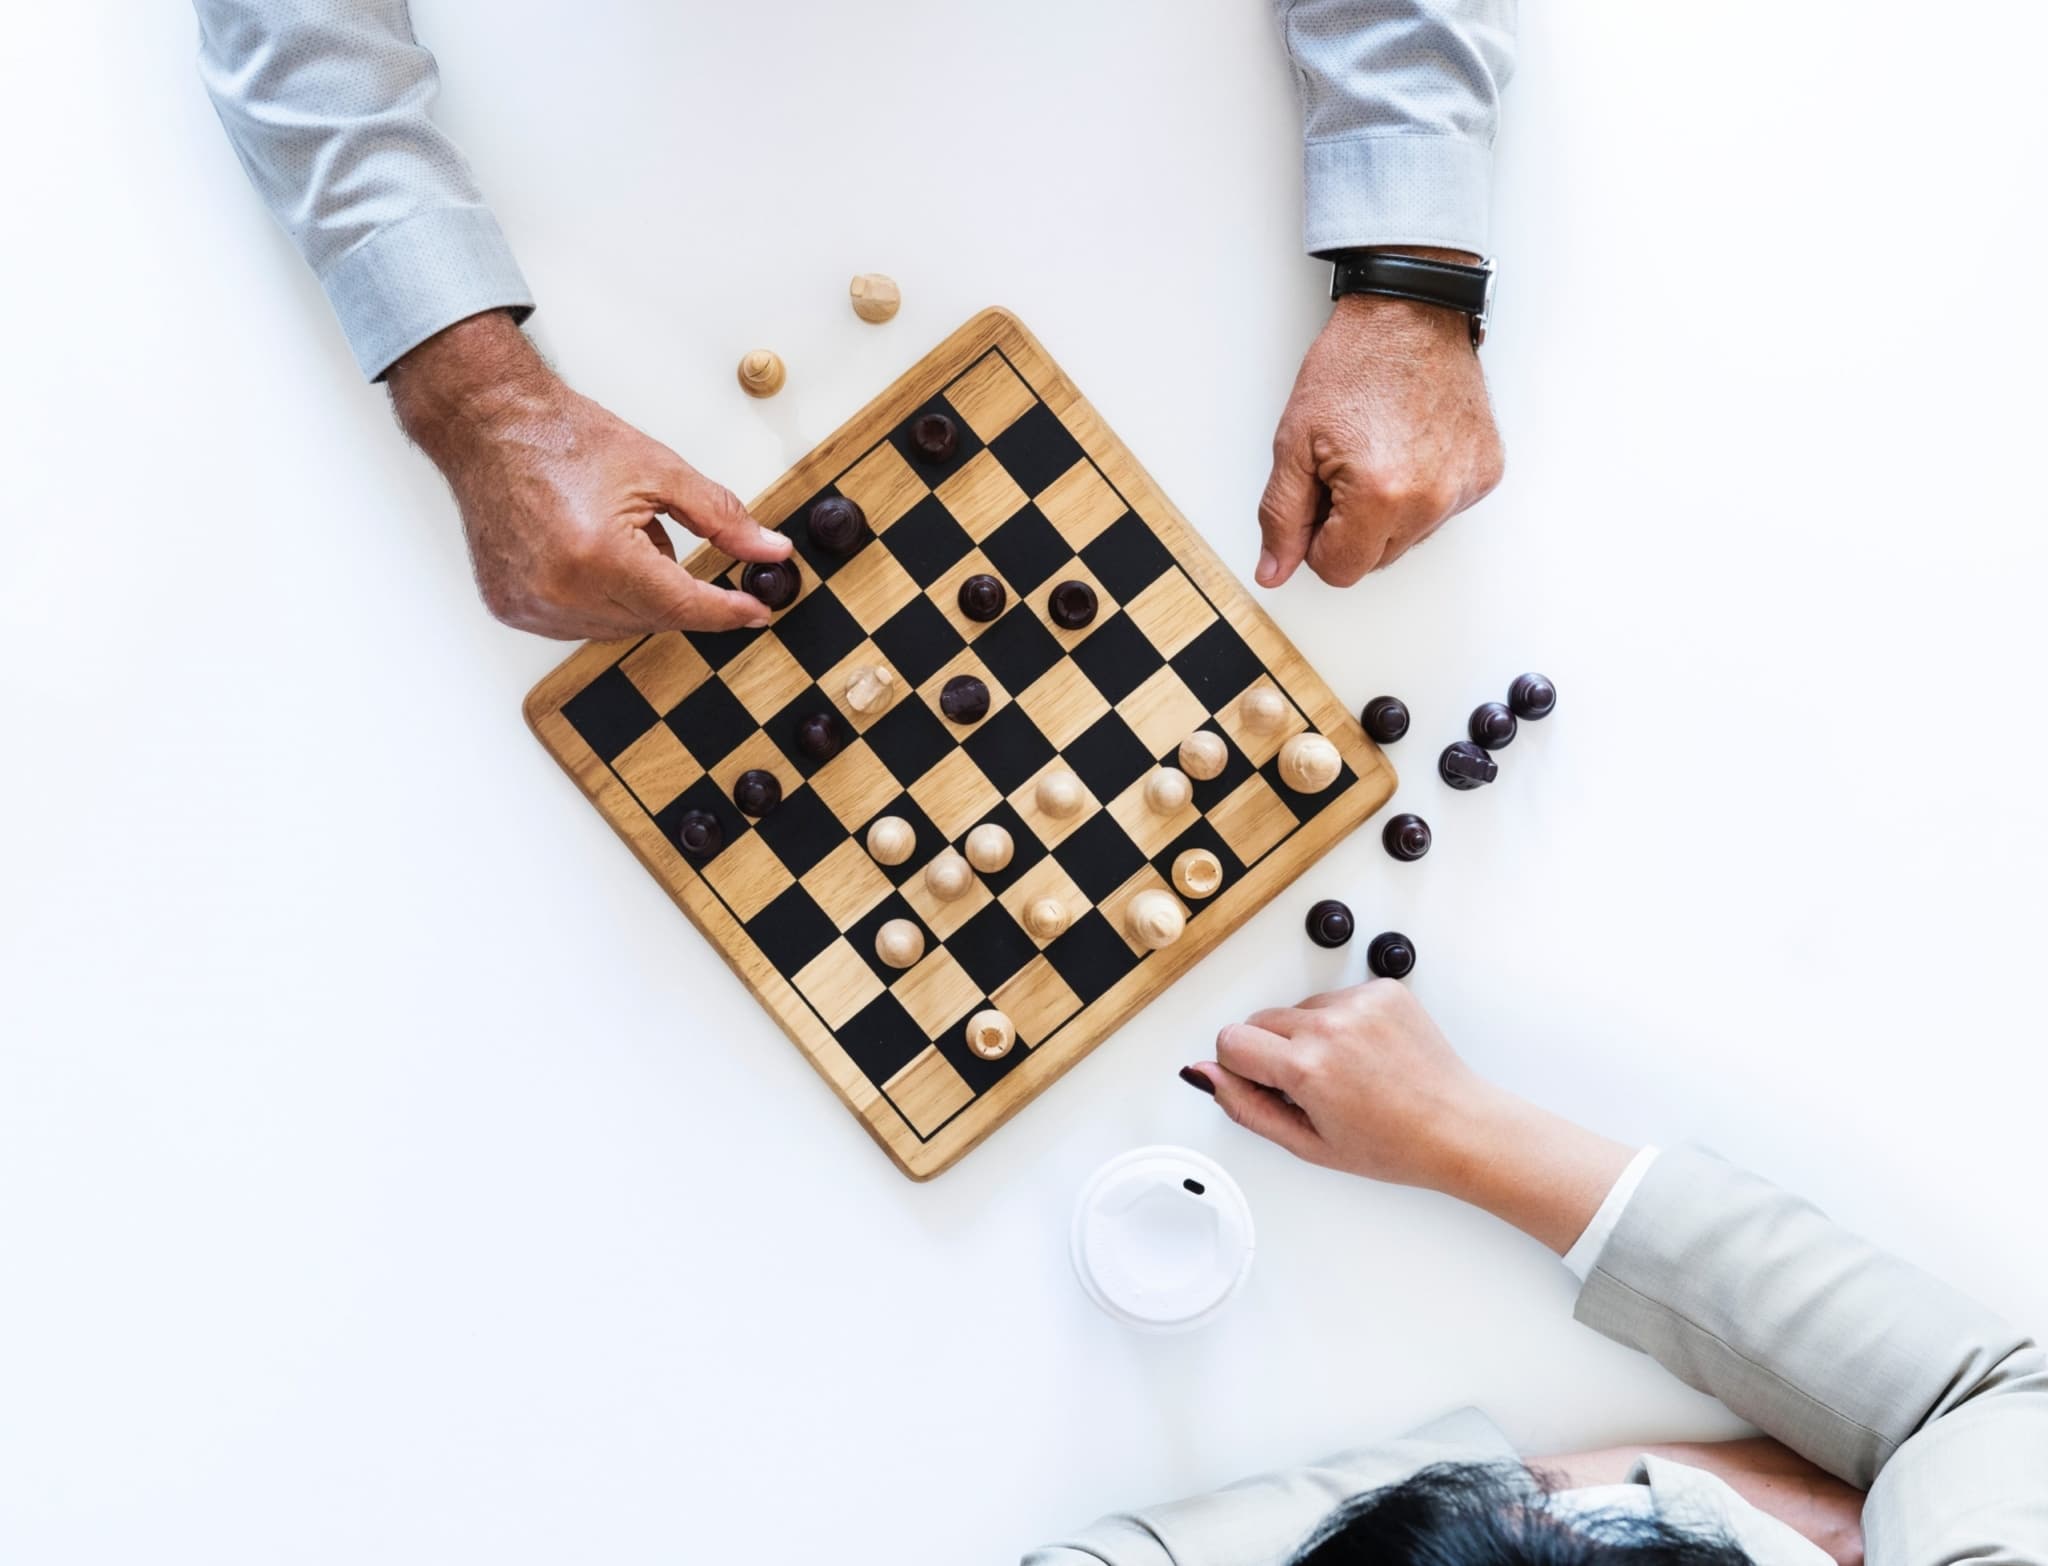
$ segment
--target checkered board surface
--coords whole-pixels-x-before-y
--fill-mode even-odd
[[[905,1172],[923,1179],[955,1161],[1388,798],[1395,776],[1354,720],[1184,521],[1015,318],[992,310],[971,321],[756,502],[753,514],[791,535],[801,593],[764,631],[669,634],[584,648],[529,697],[527,715],[540,736]],[[1190,846],[1213,851],[1225,871],[1219,894],[1190,903],[1183,939],[1149,954],[1124,935],[1123,909],[1141,889],[1170,887],[1172,861]],[[1016,857],[951,903],[931,896],[922,873],[935,854],[989,820],[1011,831]],[[1198,727],[1223,735],[1230,761],[1170,818],[1145,805],[1143,780]],[[1296,794],[1279,780],[1275,756],[1287,735],[1313,726],[1336,742],[1346,764],[1337,784],[1317,795]],[[818,550],[804,525],[812,501],[837,492],[860,503],[874,535],[848,560]],[[949,411],[960,429],[958,451],[936,466],[913,458],[906,431],[920,412]],[[965,728],[939,716],[938,691],[961,672],[984,679],[992,695],[988,716]],[[1101,611],[1087,628],[1060,630],[1045,612],[1051,586],[1074,577],[1095,587]],[[991,1005],[1013,1019],[1018,1044],[1003,1060],[982,1060],[965,1043],[966,1018]],[[726,828],[722,851],[696,866],[675,849],[675,825],[688,810],[709,810]],[[912,919],[926,932],[926,956],[900,972],[875,956],[875,932],[890,918]],[[867,665],[894,670],[901,694],[881,712],[858,715],[845,702],[848,673]],[[868,825],[891,813],[913,824],[917,848],[903,865],[879,866],[863,847]],[[956,603],[960,581],[984,571],[1007,583],[1010,607],[990,624],[967,620]],[[1063,764],[1085,785],[1084,809],[1057,821],[1035,807],[1038,776]],[[850,742],[822,765],[795,744],[799,720],[827,708],[843,717]],[[784,787],[781,805],[751,821],[731,805],[733,781],[750,767],[774,772]],[[1280,731],[1254,737],[1236,718],[1243,693],[1270,683],[1289,700]],[[1023,909],[1052,894],[1074,915],[1063,935],[1041,942],[1023,928]],[[695,573],[737,586],[738,565],[709,549],[688,562]]]

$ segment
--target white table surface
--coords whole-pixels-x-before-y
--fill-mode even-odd
[[[57,1562],[999,1561],[1104,1509],[1222,1482],[1477,1401],[1532,1450],[1734,1429],[1725,1412],[1569,1321],[1569,1278],[1534,1245],[1444,1201],[1297,1167],[1173,1080],[1226,1019],[1360,974],[1363,947],[1320,953],[1298,931],[1305,901],[1334,893],[1420,943],[1415,989],[1483,1069],[1620,1136],[1710,1142],[2023,1319],[2048,1326],[2042,1202],[2043,538],[2041,7],[2010,2],[1964,33],[1906,6],[1529,6],[1497,188],[1500,319],[1485,356],[1511,456],[1505,488],[1397,568],[1344,595],[1303,578],[1271,610],[1347,699],[1399,692],[1418,720],[1393,757],[1439,840],[1426,862],[1398,867],[1362,831],[954,1172],[921,1187],[897,1174],[521,726],[519,699],[564,649],[496,627],[477,606],[443,486],[354,374],[318,291],[248,190],[195,79],[185,10],[81,0],[12,17],[0,79],[8,174],[0,488],[0,699],[0,1558]],[[1300,258],[1292,87],[1262,6],[1213,0],[773,7],[415,0],[449,80],[444,104],[543,301],[538,334],[577,384],[751,494],[980,305],[1014,307],[1225,557],[1249,575],[1269,430],[1323,309],[1323,269]],[[1094,1312],[1066,1268],[1069,1200],[1104,1157],[1154,1139],[1205,1149],[1237,1173],[1260,1225],[1257,1269],[1225,1319],[1191,1338],[1141,1339]],[[1433,752],[1525,666],[1556,677],[1560,710],[1515,742],[1497,787],[1454,796],[1432,777]],[[902,280],[902,315],[876,330],[847,311],[846,277],[872,268]],[[734,390],[735,359],[763,343],[787,356],[789,390],[761,405]],[[1961,258],[1965,288],[1925,286],[1927,255]]]

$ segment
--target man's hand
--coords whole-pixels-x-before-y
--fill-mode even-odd
[[[682,569],[656,516],[662,513],[738,560],[782,559],[790,549],[786,537],[760,527],[731,492],[700,474],[675,453],[569,388],[546,364],[508,315],[492,311],[457,324],[410,351],[387,376],[398,421],[447,477],[461,513],[479,590],[489,611],[507,624],[553,638],[611,638],[669,629],[721,629],[767,623],[768,611],[749,595],[704,583]]]
[[[1439,307],[1375,296],[1349,295],[1336,302],[1328,322],[1307,353],[1275,436],[1273,469],[1259,509],[1263,548],[1255,579],[1266,588],[1282,585],[1305,559],[1316,576],[1343,587],[1390,563],[1448,519],[1490,493],[1502,476],[1504,456],[1465,316]],[[1451,260],[1471,260],[1458,252],[1412,251]]]
[[[1215,1062],[1188,1066],[1182,1076],[1216,1097],[1231,1119],[1311,1162],[1375,1179],[1436,1190],[1483,1208],[1563,1254],[1584,1230],[1634,1151],[1559,1118],[1487,1082],[1465,1064],[1408,989],[1393,980],[1375,980],[1348,989],[1316,995],[1295,1006],[1263,1010],[1217,1034]]]

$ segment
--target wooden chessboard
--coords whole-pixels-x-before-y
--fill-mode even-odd
[[[992,308],[970,320],[754,501],[753,515],[792,536],[801,595],[763,631],[666,635],[583,647],[530,693],[525,712],[536,734],[901,1169],[919,1180],[947,1169],[1209,951],[1392,795],[1396,775],[1347,708],[1265,615],[1016,318]],[[1187,906],[1185,935],[1151,952],[1128,939],[1121,913],[1140,890],[1169,887],[1172,862],[1190,846],[1212,850],[1225,871],[1220,892]],[[1012,832],[1016,857],[954,902],[932,898],[922,873],[931,858],[986,820]],[[1229,763],[1172,817],[1147,808],[1143,780],[1198,727],[1223,735]],[[1306,727],[1333,740],[1345,763],[1336,785],[1311,796],[1285,787],[1274,759],[1284,739]],[[817,548],[804,523],[811,502],[836,492],[859,502],[874,536],[846,560]],[[988,716],[963,729],[938,715],[938,690],[957,673],[978,675],[992,693]],[[983,1060],[965,1045],[965,1019],[991,1005],[1014,1020],[1018,1043],[1002,1060]],[[1062,630],[1046,614],[1051,586],[1074,577],[1095,587],[1101,611],[1084,629]],[[905,864],[883,868],[863,848],[867,825],[889,813],[913,823],[917,847]],[[901,972],[876,957],[875,933],[889,918],[911,918],[927,933],[924,958]],[[1078,815],[1052,820],[1036,807],[1035,780],[1056,764],[1072,770],[1088,794]],[[675,847],[676,822],[689,810],[710,810],[726,829],[723,849],[698,867]],[[937,465],[918,461],[906,431],[925,410],[954,415],[958,450]],[[821,765],[794,742],[800,719],[826,709],[843,717],[851,742]],[[850,671],[887,665],[903,693],[883,711],[857,714],[845,700]],[[754,767],[776,774],[785,797],[758,821],[739,815],[729,797],[736,776]],[[960,613],[958,583],[983,571],[1008,585],[1009,609],[985,625]],[[1286,724],[1255,736],[1237,718],[1240,697],[1270,683],[1289,701]],[[1075,914],[1066,932],[1044,943],[1023,928],[1023,908],[1052,894]],[[736,563],[708,547],[686,562],[697,576],[737,585]]]

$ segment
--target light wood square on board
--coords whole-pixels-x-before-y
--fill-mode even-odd
[[[1011,695],[970,647],[959,651],[918,688],[918,694],[939,718],[949,734],[961,740],[1009,703]],[[953,679],[964,675],[980,679],[989,691],[989,712],[972,724],[960,724],[946,718],[941,708],[941,698],[945,685]]]
[[[1117,611],[1118,603],[1091,570],[1076,556],[1068,560],[1050,577],[1029,595],[1027,600],[1038,620],[1064,648],[1070,650],[1090,635]],[[1049,600],[1055,586],[1071,580],[1078,580],[1094,590],[1098,601],[1097,614],[1087,625],[1072,629],[1062,627],[1051,615]]]
[[[795,883],[792,875],[759,835],[750,831],[734,840],[702,867],[702,873],[742,922],[750,920]]]
[[[983,442],[992,441],[1032,405],[1036,398],[999,353],[987,353],[945,391],[944,396]]]
[[[932,892],[921,868],[906,881],[901,889],[905,899],[932,934],[942,941],[952,935],[972,917],[993,900],[993,896],[984,880],[977,874],[972,875],[967,890],[959,897],[950,901],[940,899]]]
[[[848,838],[798,880],[803,887],[837,928],[848,929],[889,894],[891,884],[858,839]]]
[[[1154,867],[1148,864],[1135,873],[1100,905],[1101,911],[1127,945],[1137,954],[1146,955],[1152,950],[1132,939],[1127,924],[1129,904],[1139,893],[1148,890],[1164,890],[1186,912],[1186,904]]]
[[[1153,581],[1124,608],[1146,637],[1167,658],[1175,656],[1218,618],[1215,609],[1177,566]]]
[[[970,643],[997,621],[978,622],[965,614],[959,605],[959,588],[965,580],[977,574],[992,574],[1005,585],[1006,605],[1014,599],[1014,591],[979,548],[975,548],[936,579],[926,592],[946,620]]]
[[[1048,897],[1058,900],[1067,911],[1069,928],[1093,906],[1059,862],[1057,856],[1048,854],[1037,861],[1000,894],[998,899],[1039,948],[1043,949],[1050,941],[1038,939],[1025,925],[1024,914],[1032,903]]]
[[[703,769],[664,722],[646,732],[614,760],[613,767],[649,814],[659,813],[701,775]]]
[[[1147,856],[1155,855],[1198,820],[1201,813],[1191,798],[1177,810],[1164,814],[1155,811],[1145,798],[1145,784],[1157,769],[1152,770],[1125,788],[1107,807],[1126,833]]]
[[[763,723],[805,691],[812,681],[790,652],[771,634],[761,635],[724,667],[720,677],[756,721]]]
[[[884,986],[871,967],[842,935],[794,976],[793,983],[829,1027],[836,1030],[882,993]]]
[[[1038,508],[1077,551],[1091,542],[1126,511],[1125,502],[1085,457],[1035,497]]]
[[[882,1091],[920,1135],[929,1136],[974,1098],[972,1089],[936,1047],[928,1047],[883,1086]]]
[[[965,750],[957,747],[910,786],[908,791],[942,836],[951,841],[959,838],[984,817],[1002,799],[999,791]]]
[[[1081,1001],[1042,954],[1034,959],[993,993],[990,1000],[1012,1021],[1019,1043],[1035,1046],[1046,1040],[1060,1025],[1081,1009]]]
[[[1061,769],[1072,770],[1064,758],[1056,756],[1009,796],[1010,802],[1028,827],[1048,847],[1054,847],[1087,821],[1102,807],[1085,780],[1076,776],[1081,785],[1082,803],[1078,810],[1066,817],[1053,817],[1043,811],[1037,802],[1037,783],[1047,772]]]
[[[835,573],[828,587],[864,632],[871,633],[916,597],[919,590],[913,578],[889,550],[869,544]]]
[[[849,832],[860,830],[897,797],[902,788],[891,772],[865,741],[857,740],[811,777],[810,784]]]
[[[1163,665],[1116,705],[1116,711],[1155,757],[1173,749],[1209,717],[1207,708],[1170,665]]]
[[[1294,815],[1261,775],[1253,774],[1223,801],[1208,812],[1209,822],[1241,861],[1249,867],[1292,831],[1297,822]]]
[[[764,732],[755,731],[730,754],[709,770],[711,778],[730,799],[740,773],[757,769],[773,773],[781,787],[785,798],[802,786],[803,780],[787,757]]]
[[[621,661],[620,668],[659,714],[667,715],[710,676],[710,665],[680,633],[670,632],[650,637]]]
[[[933,491],[953,517],[977,544],[1023,508],[1029,498],[990,449],[984,448]]]
[[[929,950],[923,959],[888,987],[928,1037],[938,1037],[965,1018],[980,998],[980,989],[942,945]]]
[[[879,535],[911,509],[929,492],[926,486],[892,443],[884,441],[837,481],[837,490],[860,505],[872,531]]]
[[[1016,698],[1018,704],[1052,744],[1060,748],[1071,742],[1111,709],[1108,700],[1071,659],[1064,657]]]
[[[911,687],[896,675],[894,698],[870,712],[858,714],[847,701],[848,687],[853,675],[861,669],[883,669],[895,674],[894,670],[871,639],[864,639],[854,650],[827,671],[819,680],[820,687],[851,728],[857,732],[863,732],[893,708],[895,703],[909,693]]]
[[[1276,754],[1285,740],[1308,727],[1307,720],[1281,691],[1286,704],[1284,722],[1269,734],[1253,734],[1243,722],[1243,698],[1252,691],[1264,688],[1279,689],[1270,675],[1261,675],[1246,690],[1223,705],[1216,714],[1219,726],[1255,766],[1262,766]]]

